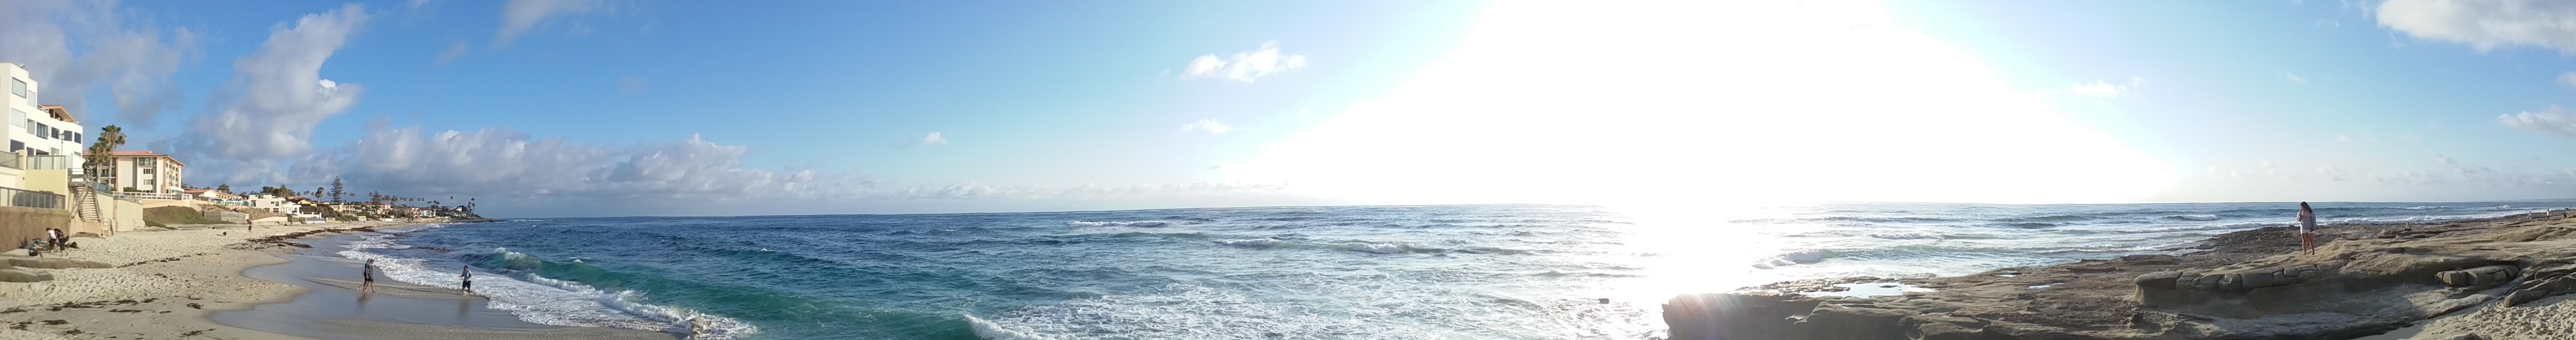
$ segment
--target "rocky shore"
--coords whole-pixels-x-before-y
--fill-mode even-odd
[[[1923,279],[1846,278],[1784,282],[1725,293],[1682,295],[1666,303],[1663,311],[1673,339],[2320,339],[2389,338],[2385,333],[2407,327],[2412,339],[2576,339],[2576,303],[2565,303],[2576,285],[2576,221],[2563,211],[2431,224],[2333,226],[2320,231],[2321,246],[2312,254],[2300,254],[2294,228],[2274,227],[2223,234],[2203,243],[2201,251],[2178,256],[2144,255],[2033,268],[2015,268],[1955,277]],[[1904,287],[1907,292],[1861,298],[1824,294],[1853,288]]]

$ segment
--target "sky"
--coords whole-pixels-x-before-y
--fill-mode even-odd
[[[90,130],[117,124],[132,136],[125,149],[172,153],[190,166],[188,185],[318,187],[339,176],[352,190],[437,199],[473,197],[485,214],[504,217],[999,212],[1295,205],[1539,203],[1693,207],[1821,201],[1996,203],[2008,204],[2291,201],[2471,201],[2576,197],[2576,85],[2575,4],[2506,0],[2041,2],[2035,1],[1391,1],[1026,3],[981,1],[724,3],[643,0],[143,1],[13,0],[0,3],[0,62],[26,63],[46,91],[41,102],[69,106]]]

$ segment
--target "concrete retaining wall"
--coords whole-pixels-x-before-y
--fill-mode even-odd
[[[67,210],[0,206],[0,249],[15,249],[23,247],[28,240],[44,238],[46,228],[62,228],[69,225],[73,215]]]

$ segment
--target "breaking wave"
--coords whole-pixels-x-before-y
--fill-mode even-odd
[[[756,327],[732,319],[700,313],[689,309],[640,303],[640,293],[628,291],[603,291],[584,284],[521,273],[551,266],[588,266],[582,263],[558,264],[544,261],[535,256],[497,248],[487,254],[471,254],[460,259],[503,268],[506,272],[477,271],[471,275],[478,283],[474,292],[489,299],[490,308],[507,311],[526,322],[563,326],[599,326],[674,333],[706,339],[742,339],[758,331]],[[455,272],[432,267],[428,260],[369,253],[366,249],[400,249],[409,247],[391,242],[392,234],[366,235],[347,245],[349,249],[335,254],[357,260],[376,260],[379,269],[387,278],[406,283],[461,290],[463,280]]]

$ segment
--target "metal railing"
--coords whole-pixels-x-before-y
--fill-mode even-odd
[[[64,195],[47,192],[30,191],[12,188],[0,188],[0,205],[32,208],[61,209],[64,201]]]
[[[25,156],[19,169],[28,170],[58,170],[75,168],[73,167],[79,160],[70,155],[44,155],[40,156]]]
[[[24,169],[24,164],[23,166],[25,156],[20,155],[16,153],[0,153],[0,167],[4,167],[14,169]]]
[[[191,198],[186,194],[173,194],[140,192],[130,192],[118,191],[112,193],[113,197],[120,198],[145,199],[168,200],[185,200]]]

